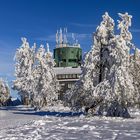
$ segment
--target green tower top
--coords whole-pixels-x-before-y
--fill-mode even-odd
[[[72,35],[73,41],[74,43],[72,44],[68,43],[67,36],[67,30],[68,29],[64,28],[64,32],[63,33],[61,28],[59,32],[57,30],[56,37],[56,48],[54,50],[54,58],[56,63],[56,67],[77,67],[81,65],[82,57],[82,48],[81,50],[80,45],[76,39],[75,38],[73,33]]]

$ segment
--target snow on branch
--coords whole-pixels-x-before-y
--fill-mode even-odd
[[[57,100],[58,98],[57,90],[59,86],[56,80],[56,76],[53,69],[55,62],[54,64],[54,59],[52,58],[52,54],[49,50],[48,43],[47,46],[47,52],[42,44],[40,46],[36,52],[36,46],[35,42],[31,49],[30,46],[26,38],[22,38],[22,44],[20,48],[16,50],[15,59],[16,63],[15,70],[15,74],[16,80],[14,80],[13,85],[13,89],[17,90],[21,96],[22,102],[26,104],[30,104],[39,109],[44,106],[51,104]]]
[[[106,111],[106,115],[110,116],[114,115],[120,117],[130,117],[128,112],[127,107],[135,103],[134,98],[139,95],[133,90],[136,89],[133,83],[134,78],[131,73],[130,66],[130,45],[132,46],[131,42],[132,36],[128,29],[131,25],[131,20],[132,16],[128,15],[128,13],[122,14],[118,13],[121,20],[119,20],[118,29],[120,29],[120,36],[114,34],[114,28],[115,24],[113,19],[109,15],[106,11],[102,17],[103,19],[100,24],[97,28],[94,37],[94,42],[93,46],[90,51],[86,55],[83,61],[82,69],[82,73],[80,79],[71,90],[66,93],[66,102],[71,108],[76,110],[85,107],[86,112],[87,111],[92,108],[96,108],[99,115]],[[133,64],[132,68],[133,70]]]

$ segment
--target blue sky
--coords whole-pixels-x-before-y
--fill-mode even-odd
[[[117,15],[118,12],[123,12],[121,13],[127,12],[132,15],[133,15],[132,24],[131,30],[133,35],[133,42],[136,46],[140,48],[140,0],[0,0],[0,76],[6,78],[7,76],[7,80],[10,81],[14,78],[13,73],[14,75],[14,63],[13,59],[15,51],[21,44],[20,37],[27,37],[27,38],[31,45],[35,42],[39,45],[40,44],[46,44],[47,41],[50,45],[50,48],[52,51],[55,46],[55,31],[61,27],[67,27],[69,32],[72,33],[72,32],[76,33],[80,44],[84,52],[89,50],[92,43],[92,33],[95,32],[96,27],[102,19],[102,14],[107,11],[108,11],[111,17],[115,20],[119,19]]]

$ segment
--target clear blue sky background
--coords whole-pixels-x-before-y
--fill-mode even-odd
[[[61,27],[67,27],[69,32],[73,32],[77,33],[77,37],[82,47],[84,52],[89,50],[92,43],[92,33],[95,32],[96,27],[102,19],[102,14],[107,11],[108,11],[111,17],[115,20],[119,19],[117,15],[118,12],[123,12],[121,13],[127,12],[132,15],[133,15],[132,24],[131,30],[133,35],[133,43],[138,47],[140,47],[140,0],[0,0],[0,76],[6,78],[10,82],[14,78],[13,73],[14,75],[14,63],[13,58],[16,50],[21,44],[20,37],[27,37],[27,38],[31,45],[36,41],[38,45],[41,43],[46,45],[46,40],[50,44],[50,48],[52,51],[55,46],[55,31]]]

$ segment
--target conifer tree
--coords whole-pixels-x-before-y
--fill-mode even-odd
[[[33,80],[34,78],[33,85],[33,92],[32,90],[33,96],[33,106],[37,107],[35,108],[38,109],[39,109],[44,106],[49,105],[47,106],[51,105],[55,104],[55,103],[58,99],[58,88],[56,78],[56,76],[54,72],[53,68],[55,64],[53,59],[52,56],[51,52],[49,50],[49,46],[47,43],[47,53],[45,50],[43,45],[42,44],[38,50],[37,49],[35,61],[36,62],[33,71]]]
[[[6,105],[6,103],[10,97],[10,90],[8,85],[1,77],[0,79],[0,106]]]
[[[120,29],[120,35],[114,35],[114,28],[115,24],[113,19],[109,16],[107,12],[103,16],[103,20],[99,26],[98,26],[94,35],[94,44],[91,50],[87,54],[84,61],[82,69],[82,74],[78,83],[76,83],[74,88],[66,94],[66,100],[73,109],[79,109],[85,107],[87,112],[91,108],[98,108],[98,112],[101,116],[106,111],[106,115],[110,116],[129,117],[129,114],[127,110],[128,103],[133,102],[134,91],[134,87],[132,83],[132,77],[129,72],[128,67],[129,69],[130,53],[130,48],[132,45],[131,40],[132,36],[128,29],[131,24],[131,18],[133,17],[127,14],[128,13],[122,14],[119,13],[120,20],[118,25],[118,29]]]
[[[31,49],[29,45],[29,44],[26,39],[27,38],[22,38],[22,42],[23,42],[22,46],[18,49],[17,50],[15,57],[16,62],[15,73],[16,79],[15,79],[13,84],[13,88],[18,91],[21,96],[21,98],[25,103],[25,99],[28,99],[28,103],[35,107],[37,109],[41,109],[43,106],[50,105],[54,104],[58,97],[58,84],[56,80],[56,76],[54,72],[53,68],[55,64],[50,51],[49,50],[49,46],[47,43],[47,53],[42,44],[36,52],[35,48],[36,50],[36,43]]]
[[[35,48],[36,47],[34,43],[34,45],[31,49],[28,42],[26,38],[22,38],[22,43],[21,47],[17,49],[14,59],[16,61],[15,68],[15,75],[16,79],[13,82],[13,89],[18,91],[19,95],[21,96],[21,100],[23,104],[29,104],[31,92],[31,81],[33,80],[32,77],[32,69],[34,64]]]

